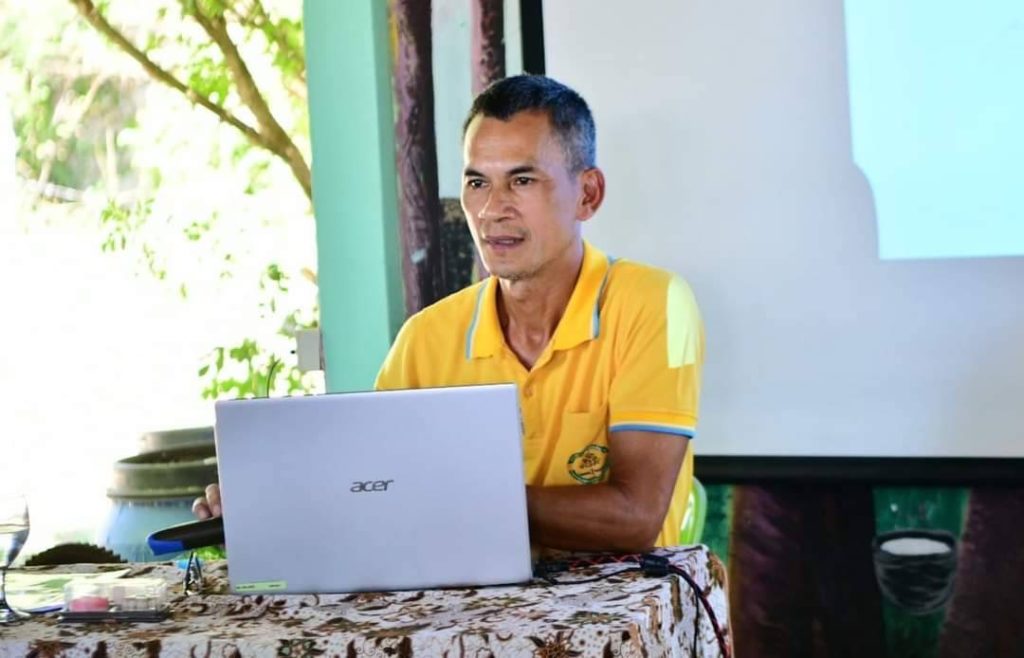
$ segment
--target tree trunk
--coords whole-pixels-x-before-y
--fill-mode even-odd
[[[472,27],[471,50],[473,95],[478,94],[493,82],[505,77],[504,21],[502,0],[471,0]]]
[[[885,656],[881,600],[874,574],[870,544],[874,533],[874,510],[871,488],[865,485],[791,485],[749,486],[736,486],[733,496],[733,527],[729,562],[730,602],[736,655],[769,658]]]
[[[472,28],[471,47],[472,69],[472,91],[474,96],[480,93],[489,85],[505,76],[504,19],[503,0],[471,0],[471,18]],[[488,274],[479,253],[475,251],[474,279],[485,278]]]
[[[441,238],[441,223],[442,211],[438,194],[438,185],[431,47],[431,2],[427,0],[392,0],[392,18],[396,40],[394,87],[396,106],[396,159],[399,187],[399,215],[402,244],[402,263],[407,314],[411,315],[441,298],[445,293]]]
[[[1024,488],[977,487],[971,490],[964,533],[961,539],[954,593],[948,608],[945,626],[941,635],[939,655],[943,658],[961,657],[998,658],[1024,655],[1024,553]]]

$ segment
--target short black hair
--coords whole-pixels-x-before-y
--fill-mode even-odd
[[[463,138],[473,119],[478,115],[506,121],[519,112],[528,111],[542,111],[547,114],[553,130],[562,145],[570,171],[577,172],[596,166],[596,130],[591,112],[586,102],[575,90],[547,76],[525,74],[508,77],[494,82],[475,98],[463,126]]]

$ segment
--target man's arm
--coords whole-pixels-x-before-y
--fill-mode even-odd
[[[587,486],[527,487],[527,501],[532,543],[551,548],[567,550],[633,552],[646,550],[653,546],[662,526],[688,445],[687,437],[643,431],[623,430],[609,434],[609,479],[605,483]]]

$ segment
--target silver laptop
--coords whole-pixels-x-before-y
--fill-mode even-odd
[[[216,403],[216,439],[230,583],[234,591],[311,593],[408,589],[524,582],[532,576],[526,508],[519,409],[515,386],[511,384],[226,401]]]

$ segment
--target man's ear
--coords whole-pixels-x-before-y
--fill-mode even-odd
[[[581,194],[577,206],[577,219],[581,221],[587,221],[597,212],[603,201],[605,194],[605,178],[602,171],[596,167],[584,170],[580,175],[580,184]]]

